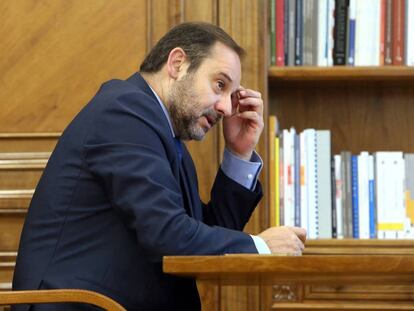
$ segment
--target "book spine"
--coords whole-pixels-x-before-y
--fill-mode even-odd
[[[308,189],[307,191],[308,183],[308,173],[307,160],[308,156],[306,140],[306,132],[304,131],[299,134],[300,146],[300,204],[300,216],[301,220],[300,225],[308,231],[309,231],[308,212],[309,208],[308,207]]]
[[[316,157],[317,153],[316,131],[312,129],[305,130],[306,136],[306,140],[307,148],[306,146],[307,156],[307,177],[308,175],[307,182],[308,211],[308,235],[310,239],[314,239],[319,237],[319,221],[318,198],[318,179],[317,175],[318,165]]]
[[[408,66],[414,66],[414,1],[412,0],[406,0],[406,19],[405,17],[406,25],[405,29],[406,33],[406,37],[405,35],[406,41],[405,58],[407,67]]]
[[[385,63],[385,38],[386,18],[386,0],[380,0],[380,48],[380,66],[383,66]]]
[[[295,201],[294,199],[295,204],[294,207],[295,211],[294,216],[294,222],[295,226],[300,227],[301,225],[301,194],[300,190],[301,185],[300,178],[300,141],[299,136],[296,132],[294,135],[294,159],[295,157],[294,164],[294,193]]]
[[[276,1],[276,3],[275,10],[276,10],[275,14],[276,22],[275,20],[276,32],[276,66],[280,67],[285,65],[285,59],[284,32],[285,32],[284,28],[285,24],[284,9],[284,0],[274,0],[272,1]]]
[[[269,212],[270,226],[276,226],[275,218],[276,220],[276,195],[274,191],[275,189],[276,178],[275,173],[275,152],[276,154],[275,145],[275,141],[274,139],[276,135],[276,116],[269,116],[268,126],[269,136]]]
[[[368,163],[369,159],[369,156],[368,152],[361,152],[358,157],[358,197],[359,219],[359,239],[369,239],[370,234],[369,217],[369,167]]]
[[[317,33],[315,25],[316,25],[316,19],[314,18],[316,10],[313,4],[317,1],[311,0],[306,0],[303,4],[303,47],[302,45],[303,51],[303,65],[308,66],[313,64],[313,55],[317,52],[315,51],[316,43]]]
[[[327,40],[328,44],[327,57],[328,66],[332,66],[333,64],[333,58],[334,38],[334,16],[335,4],[335,0],[328,0],[328,36]]]
[[[351,156],[352,174],[352,217],[353,231],[352,237],[358,239],[359,237],[359,211],[358,190],[358,165],[357,156],[353,155]]]
[[[270,52],[270,65],[272,66],[276,64],[276,31],[275,6],[275,1],[277,0],[269,0],[270,19],[269,28],[270,45],[270,49],[269,54]]]
[[[385,10],[385,20],[384,41],[384,64],[387,65],[392,65],[392,24],[393,26],[392,17],[393,17],[392,12],[392,0],[384,0],[386,1]]]
[[[299,66],[303,65],[303,0],[296,0],[295,21],[295,66]]]
[[[335,15],[334,38],[334,50],[333,59],[334,65],[346,65],[346,45],[347,31],[348,9],[348,0],[335,0]]]
[[[319,229],[319,238],[332,238],[332,207],[331,176],[331,134],[329,130],[316,130],[317,154],[317,179],[318,201]]]
[[[289,15],[290,11],[289,7],[290,3],[288,2],[291,0],[284,0],[284,39],[283,37],[284,45],[284,64],[285,66],[289,65],[289,43],[290,29],[290,25],[289,21],[290,19]]]
[[[280,184],[280,140],[278,136],[277,137],[278,133],[277,132],[274,140],[275,142],[275,206],[276,204],[275,213],[275,223],[276,227],[281,225],[280,220],[281,219],[280,212],[280,193],[281,189]]]
[[[343,198],[344,194],[343,187],[343,180],[342,159],[341,155],[334,155],[334,170],[335,190],[332,192],[335,193],[336,209],[336,224],[337,222],[336,228],[337,238],[344,238],[344,228],[343,223],[344,225]]]
[[[290,66],[294,66],[295,64],[295,0],[289,0],[288,15],[288,21],[289,25],[288,30],[288,65]]]
[[[374,173],[374,158],[371,154],[368,158],[368,168],[369,190],[369,235],[370,239],[374,239],[377,237],[376,226],[376,216],[375,195]]]
[[[331,230],[332,234],[332,238],[338,238],[338,233],[337,222],[338,224],[337,215],[337,210],[336,189],[336,183],[335,164],[335,160],[336,159],[332,158],[331,163],[331,203],[332,209],[331,213],[332,217],[331,223],[332,221],[332,226]]]
[[[347,64],[353,66],[355,63],[355,41],[356,21],[356,0],[350,0],[349,11],[349,24],[348,45],[348,53]]]
[[[327,54],[328,22],[328,0],[320,0],[315,2],[315,21],[317,29],[315,32],[316,36],[316,42],[315,46],[317,50],[314,54],[314,65],[321,66],[327,66]]]
[[[404,23],[405,11],[405,0],[394,0],[393,5],[393,19],[392,28],[393,26],[392,34],[393,38],[392,47],[393,48],[392,55],[393,53],[392,62],[393,65],[404,65],[404,27],[405,21]]]

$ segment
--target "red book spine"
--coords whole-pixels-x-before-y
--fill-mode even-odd
[[[276,0],[276,5],[275,7],[276,11],[275,15],[276,19],[276,66],[285,66],[284,39],[284,0]]]
[[[392,37],[393,41],[392,48],[393,46],[392,55],[393,53],[392,62],[393,65],[404,65],[404,40],[405,34],[404,30],[405,18],[405,0],[393,0],[393,28]]]

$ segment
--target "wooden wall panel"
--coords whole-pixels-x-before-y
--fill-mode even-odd
[[[0,66],[2,77],[0,81],[0,102],[2,106],[0,110],[0,132],[60,132],[80,109],[87,103],[97,90],[102,82],[115,77],[125,78],[137,69],[138,60],[143,58],[146,51],[145,41],[138,38],[146,36],[146,0],[107,1],[103,0],[83,1],[48,0],[44,1],[30,0],[0,1],[0,17],[2,21],[0,28],[2,51]]]
[[[46,132],[24,133],[20,132],[8,132],[4,133],[0,133],[0,153],[16,153],[39,152],[51,152],[56,144],[59,137],[60,137],[60,133]]]
[[[31,197],[45,164],[61,133],[74,116],[91,98],[103,82],[113,78],[126,78],[137,70],[147,51],[147,1],[141,0],[107,1],[103,0],[87,1],[45,0],[18,0],[0,3],[0,40],[2,48],[0,63],[1,76],[0,83],[0,272],[0,290],[10,289],[13,268],[22,226]]]

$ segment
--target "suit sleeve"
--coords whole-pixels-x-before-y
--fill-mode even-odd
[[[133,92],[117,97],[115,103],[97,112],[90,135],[84,144],[86,165],[102,185],[112,206],[135,235],[137,241],[151,261],[160,261],[164,255],[215,255],[229,253],[258,253],[249,234],[234,230],[241,225],[242,221],[228,229],[220,226],[211,226],[189,217],[184,208],[181,190],[173,173],[169,156],[172,152],[168,148],[157,126],[163,120],[150,109],[136,108],[141,100],[149,101],[141,95]],[[226,198],[214,199],[211,201],[223,202]]]
[[[260,182],[257,183],[255,189],[251,191],[247,189],[227,176],[221,169],[219,169],[211,192],[211,201],[203,208],[203,221],[210,225],[217,225],[236,230],[242,231],[258,203],[262,197],[262,190]]]

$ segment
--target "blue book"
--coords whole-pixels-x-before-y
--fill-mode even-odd
[[[348,49],[347,54],[348,58],[347,61],[347,65],[351,65],[352,67],[355,63],[355,40],[356,18],[356,5],[355,1],[351,0],[350,2],[349,9],[349,19],[348,40]]]
[[[374,173],[374,163],[373,156],[369,156],[369,176],[368,174],[369,182],[369,227],[370,239],[374,239],[377,237],[376,222],[376,215],[375,198],[375,194]]]
[[[358,163],[357,156],[352,154],[351,159],[351,172],[352,178],[351,182],[352,188],[352,214],[353,234],[353,238],[359,239],[359,209],[358,188]]]

